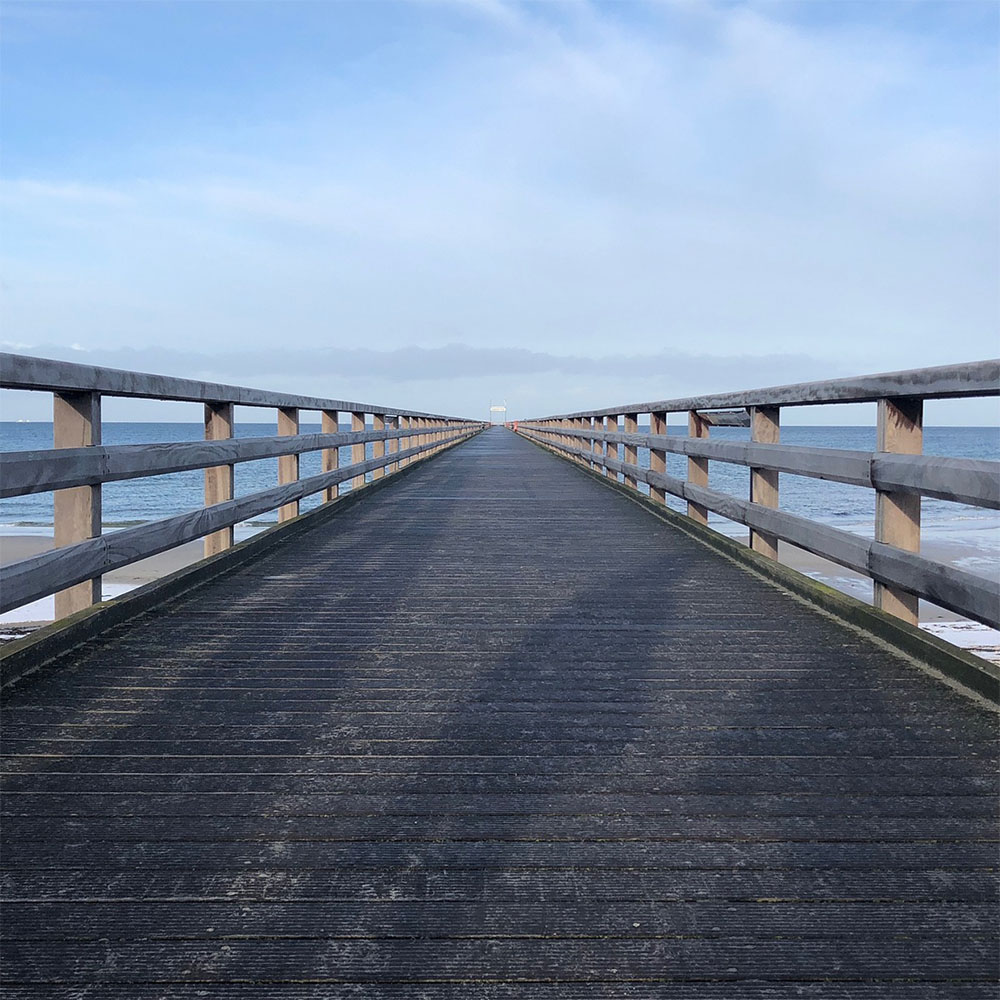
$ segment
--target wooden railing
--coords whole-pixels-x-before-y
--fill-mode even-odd
[[[686,500],[688,517],[705,525],[710,511],[749,527],[752,549],[775,560],[779,539],[873,578],[877,607],[916,624],[919,598],[1000,628],[1000,582],[919,556],[921,496],[1000,510],[1000,462],[922,455],[923,401],[933,399],[1000,395],[1000,361],[982,362],[740,392],[625,405],[518,422],[518,432],[634,489],[646,482],[653,502],[665,503],[666,493]],[[877,451],[869,452],[791,446],[779,444],[781,407],[877,401]],[[778,509],[780,472],[874,488],[877,505],[873,540]],[[750,493],[747,501],[708,487],[708,464],[710,459],[750,467]],[[750,442],[709,440],[710,426],[741,424],[750,427]],[[687,455],[687,479],[666,475],[666,453]],[[667,413],[687,413],[689,436],[667,435]],[[638,447],[650,449],[650,468],[639,467]],[[648,415],[650,433],[638,433],[640,415]]]
[[[303,396],[0,353],[0,388],[53,392],[54,449],[0,453],[0,498],[54,491],[55,549],[6,566],[0,575],[0,612],[54,593],[57,619],[100,602],[102,574],[202,537],[205,557],[227,550],[234,542],[233,525],[277,508],[279,522],[298,516],[300,499],[320,492],[325,503],[337,499],[340,483],[350,480],[352,490],[364,486],[368,472],[377,480],[481,431],[483,422],[357,402]],[[101,535],[102,483],[193,470],[205,469],[205,507],[173,517]],[[101,398],[108,396],[204,403],[205,441],[105,446],[101,442]],[[234,499],[234,464],[273,457],[278,459],[278,486]],[[235,405],[277,409],[277,437],[233,438]],[[321,474],[299,479],[299,454],[321,450]],[[304,410],[321,412],[321,433],[299,434],[299,413]],[[351,445],[351,464],[340,467],[338,448]],[[340,431],[340,413],[351,413],[351,431]],[[373,442],[373,458],[365,459],[367,442]],[[370,413],[372,430],[365,425]]]

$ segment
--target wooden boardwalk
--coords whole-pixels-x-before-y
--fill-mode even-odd
[[[366,997],[591,1000],[598,998],[905,998],[909,1000],[995,1000],[998,947],[996,718],[877,645],[767,584],[528,442],[496,428],[447,453],[255,562],[94,641],[62,663],[15,685],[3,704],[4,975],[6,998],[277,1000]]]

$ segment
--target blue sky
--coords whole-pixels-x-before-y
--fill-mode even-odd
[[[998,351],[998,5],[994,3],[549,3],[461,2],[263,3],[4,2],[3,9],[3,340],[18,351],[343,397],[385,400],[440,410],[479,413],[484,400],[504,398],[521,414],[984,358]],[[954,403],[956,419],[980,420],[989,410]],[[367,351],[386,355],[365,371]],[[31,406],[19,397],[4,416]]]

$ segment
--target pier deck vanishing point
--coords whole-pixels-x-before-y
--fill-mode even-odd
[[[430,998],[589,1000],[604,998],[888,997],[927,1000],[994,998],[997,966],[996,717],[884,647],[751,573],[564,461],[500,427],[437,456],[258,558],[107,632],[11,687],[4,701],[2,738],[6,758],[3,976],[7,1000],[89,998]]]

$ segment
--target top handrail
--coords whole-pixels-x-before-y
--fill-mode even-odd
[[[1000,358],[983,361],[916,369],[837,379],[792,384],[759,389],[619,405],[610,407],[550,415],[532,419],[564,419],[617,415],[625,413],[683,412],[741,407],[798,406],[837,403],[875,402],[881,399],[906,397],[926,399],[975,397],[1000,395]]]
[[[0,388],[58,392],[96,392],[104,396],[131,397],[207,403],[231,403],[237,405],[259,407],[296,408],[305,410],[380,413],[424,418],[457,420],[466,418],[369,403],[290,394],[232,385],[62,361],[4,352],[0,352]]]

